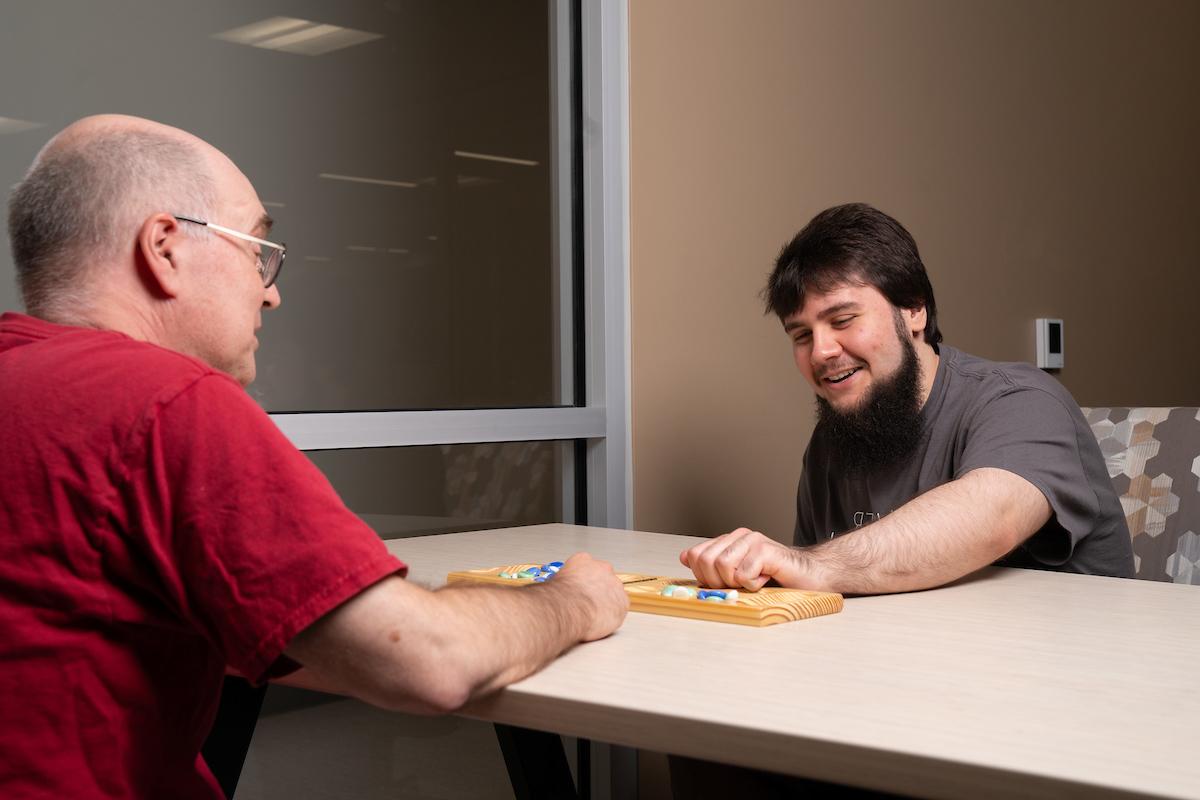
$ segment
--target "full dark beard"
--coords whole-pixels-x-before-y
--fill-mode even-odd
[[[899,331],[903,352],[902,363],[891,377],[878,383],[856,408],[846,412],[837,412],[825,398],[817,397],[818,424],[826,438],[836,464],[849,474],[861,475],[869,470],[892,465],[913,452],[921,437],[923,429],[919,399],[921,370],[913,343]]]

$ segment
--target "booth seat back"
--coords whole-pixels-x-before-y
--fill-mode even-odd
[[[1083,408],[1084,413],[1104,455],[1109,474],[1123,507],[1132,540],[1137,578],[1200,585],[1200,409],[1193,407],[1125,407],[1121,408]]]

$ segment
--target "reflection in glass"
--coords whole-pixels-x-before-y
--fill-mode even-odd
[[[456,531],[564,521],[563,463],[572,456],[572,442],[537,441],[409,447],[311,451],[305,454],[321,469],[348,506],[386,539]]]
[[[226,152],[252,180],[275,222],[275,235],[289,243],[288,269],[279,284],[283,306],[265,315],[252,395],[270,411],[465,408],[570,405],[570,305],[558,228],[564,224],[558,205],[559,144],[567,137],[557,112],[570,91],[561,74],[569,61],[550,33],[561,2],[517,2],[357,0],[318,4],[282,0],[265,9],[232,0],[207,2],[112,0],[102,3],[45,0],[7,5],[0,41],[0,186],[16,183],[49,135],[80,116],[107,110],[141,115],[190,130]],[[0,249],[0,307],[19,308],[7,244]]]

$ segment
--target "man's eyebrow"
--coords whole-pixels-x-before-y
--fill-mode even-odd
[[[274,221],[269,215],[264,213],[259,219],[252,230],[257,232],[257,235],[261,238],[266,238],[270,232],[273,225]]]
[[[859,310],[860,304],[854,301],[844,301],[844,302],[836,304],[825,309],[818,313],[817,318],[822,320],[850,310]]]
[[[854,301],[847,301],[835,304],[821,311],[817,315],[817,319],[823,320],[849,310],[859,310],[860,304]],[[804,324],[797,321],[784,323],[784,332],[790,332],[798,328],[806,327]]]

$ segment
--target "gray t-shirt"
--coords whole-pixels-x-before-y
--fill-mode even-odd
[[[1131,543],[1121,505],[1113,490],[1098,444],[1074,400],[1057,381],[1029,364],[989,362],[941,344],[940,359],[930,396],[922,411],[925,429],[920,443],[910,458],[867,474],[845,477],[818,424],[806,452],[797,498],[796,545],[810,545],[856,529],[883,516],[926,491],[984,467],[1004,469],[1028,480],[1044,494],[1054,511],[1050,520],[1020,547],[996,563],[1003,566],[1032,567],[1080,573],[1132,577],[1134,571]]]

